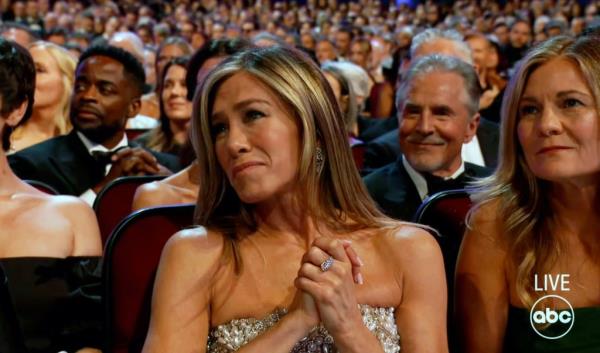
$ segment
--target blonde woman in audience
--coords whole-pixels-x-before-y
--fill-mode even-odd
[[[461,334],[465,353],[600,352],[598,325],[600,318],[600,240],[600,133],[600,39],[592,37],[573,38],[557,37],[543,43],[528,53],[515,73],[507,88],[502,111],[502,126],[501,159],[494,175],[482,181],[474,196],[477,202],[471,213],[459,258],[456,277],[457,323],[462,325]],[[570,304],[574,309],[573,325],[566,335],[558,337],[567,330],[571,320],[545,326],[536,311],[553,310],[555,315],[569,309]],[[548,278],[559,285],[554,288],[548,284]],[[554,297],[543,298],[547,295],[558,295],[565,300]]]
[[[11,138],[11,153],[15,152],[53,137],[66,134],[72,129],[69,119],[69,98],[72,92],[76,59],[66,50],[50,42],[37,41],[28,48],[35,63],[36,71],[36,84],[32,115],[30,119],[14,131]]]
[[[180,232],[170,239],[163,252],[154,289],[151,322],[143,352],[349,352],[399,352],[401,343],[403,352],[447,352],[445,321],[446,291],[442,258],[435,239],[424,230],[385,218],[371,201],[356,169],[348,143],[342,116],[332,91],[319,69],[306,55],[291,48],[274,46],[269,48],[253,48],[233,56],[209,73],[199,88],[194,103],[192,138],[198,158],[201,185],[195,220],[198,227]]]

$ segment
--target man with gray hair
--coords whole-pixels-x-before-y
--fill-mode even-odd
[[[414,37],[410,51],[412,61],[417,60],[421,57],[434,54],[445,55],[459,59],[470,66],[473,66],[473,57],[470,47],[463,39],[462,35],[454,30],[427,29]],[[381,123],[372,126],[360,134],[361,139],[370,141],[366,147],[363,174],[366,174],[372,170],[393,162],[401,153],[397,138],[398,132],[396,119],[384,119]],[[464,145],[462,149],[463,159],[481,166],[495,166],[497,159],[499,136],[498,126],[492,122],[482,119],[475,137],[469,143]],[[402,65],[399,74],[399,80],[405,79],[406,73],[406,65]],[[368,138],[374,135],[378,137]],[[402,84],[400,80],[398,86]]]
[[[456,57],[471,65],[473,64],[471,49],[465,41],[460,33],[454,30],[442,30],[435,28],[430,28],[420,33],[413,38],[410,49],[410,57],[413,60],[426,55],[437,54]]]
[[[397,219],[410,221],[418,207],[426,197],[440,191],[464,188],[467,182],[488,174],[488,170],[473,164],[464,162],[461,154],[462,146],[472,140],[476,133],[479,123],[478,104],[481,93],[476,72],[472,66],[457,58],[440,55],[431,55],[420,58],[412,64],[406,73],[405,78],[398,90],[396,101],[398,108],[398,138],[403,155],[395,162],[374,171],[364,179],[366,185],[372,197],[386,214]]]

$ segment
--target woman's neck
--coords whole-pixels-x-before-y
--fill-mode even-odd
[[[4,197],[13,195],[16,192],[20,190],[20,184],[22,183],[18,177],[14,174],[10,168],[5,152],[0,150],[0,197]]]
[[[582,234],[593,229],[597,230],[600,225],[600,189],[598,182],[600,175],[585,181],[560,183],[555,184],[551,186],[552,204],[553,212],[558,225],[566,230],[570,233]]]
[[[259,232],[268,236],[275,236],[279,238],[289,237],[290,241],[295,242],[307,249],[320,234],[319,233],[313,220],[302,208],[293,196],[278,198],[277,202],[265,202],[256,206],[255,210],[258,216]]]
[[[53,107],[51,108],[45,108],[37,109],[33,110],[31,118],[27,122],[23,127],[23,130],[32,133],[47,135],[49,137],[53,137],[56,131],[56,125],[55,121],[58,110]]]
[[[187,125],[189,121],[189,120],[170,119],[169,121],[169,125],[172,133],[173,133],[173,137],[176,143],[182,145],[184,144],[187,137]]]

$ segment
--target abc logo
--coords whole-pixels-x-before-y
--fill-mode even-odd
[[[547,339],[552,339],[552,340],[561,338],[567,334],[573,326],[575,318],[574,311],[570,303],[562,297],[557,295],[546,295],[536,301],[531,310],[530,315],[530,323],[535,332],[540,336]],[[568,305],[568,309],[562,310],[558,312],[547,307],[543,309],[541,308],[544,300],[549,299],[550,298],[555,298],[566,303]],[[556,334],[550,335],[546,335],[538,330],[536,326],[553,324],[560,323],[564,330]]]

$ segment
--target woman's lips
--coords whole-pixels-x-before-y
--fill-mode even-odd
[[[239,164],[232,168],[231,173],[233,178],[234,178],[240,173],[250,168],[263,165],[263,163],[251,161],[252,162],[246,162]]]
[[[572,149],[571,147],[563,146],[547,146],[549,147],[544,147],[540,149],[537,153],[538,154],[543,154],[555,152]]]

